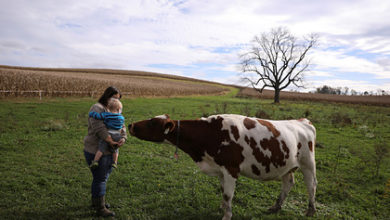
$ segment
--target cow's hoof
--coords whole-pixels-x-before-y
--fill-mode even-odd
[[[232,214],[231,212],[226,212],[223,217],[222,220],[231,220]]]
[[[222,219],[223,220],[231,220],[231,217],[224,216]]]
[[[281,206],[277,205],[272,206],[271,208],[269,208],[267,212],[270,214],[273,214],[279,212],[281,210]]]
[[[315,209],[309,208],[306,213],[306,216],[309,217],[313,217],[316,211]]]

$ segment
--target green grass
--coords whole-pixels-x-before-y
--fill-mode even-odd
[[[128,123],[167,113],[174,119],[192,119],[217,113],[234,113],[255,116],[259,108],[273,119],[283,119],[307,117],[313,122],[317,129],[317,141],[320,145],[316,149],[318,189],[317,194],[317,219],[386,219],[390,214],[390,160],[388,156],[382,161],[379,175],[375,176],[375,160],[374,144],[385,143],[389,148],[390,132],[390,109],[382,107],[325,103],[295,102],[282,101],[280,105],[271,104],[270,100],[237,99],[233,92],[225,96],[147,99],[124,99],[124,114]],[[40,101],[36,99],[8,100],[0,100],[0,170],[2,178],[0,180],[0,219],[91,219],[95,213],[90,207],[90,183],[92,179],[83,155],[83,139],[87,130],[87,113],[95,99],[53,99]],[[189,157],[182,152],[178,161],[173,158],[174,146],[141,141],[132,137],[120,150],[119,168],[113,172],[109,180],[107,199],[112,205],[119,219],[219,219],[223,216],[219,206],[222,198],[218,180],[201,173]],[[280,182],[260,182],[243,177],[239,179],[233,201],[233,219],[302,219],[307,206],[307,195],[301,173],[296,171],[296,183],[286,201],[281,212],[277,214],[266,214],[266,210],[275,202],[280,190]]]

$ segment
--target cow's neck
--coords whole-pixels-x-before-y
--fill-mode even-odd
[[[188,127],[189,120],[183,121],[184,120],[178,121],[180,120],[174,120],[175,127],[173,131],[170,132],[167,136],[167,140],[171,143],[179,148],[184,151],[186,151],[185,147],[183,145],[184,140],[186,140],[188,135],[187,132],[186,127]]]
[[[191,133],[191,126],[193,129],[195,124],[195,127],[197,123],[203,123],[197,120],[184,120],[178,121],[174,120],[175,125],[176,125],[174,130],[167,135],[167,140],[177,147],[179,148],[186,153],[194,160],[197,162],[201,160],[202,154],[203,152],[196,148],[198,141]]]

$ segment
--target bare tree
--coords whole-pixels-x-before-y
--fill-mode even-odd
[[[260,36],[255,36],[250,49],[245,53],[241,55],[241,66],[243,74],[244,72],[242,79],[249,82],[258,92],[262,93],[265,87],[269,87],[274,89],[274,103],[280,103],[280,92],[292,84],[298,87],[303,87],[303,72],[307,71],[310,64],[309,60],[305,59],[308,52],[311,48],[315,46],[318,38],[317,34],[312,34],[300,40],[293,36],[287,28],[279,27],[280,28],[273,29],[268,33],[264,33]],[[255,78],[247,76],[252,73],[258,74]]]

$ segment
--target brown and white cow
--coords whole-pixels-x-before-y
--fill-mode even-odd
[[[316,132],[315,128],[308,119],[277,121],[265,120],[237,115],[226,114],[222,115],[216,115],[196,120],[171,120],[167,114],[147,120],[137,122],[129,125],[130,134],[140,139],[155,142],[162,142],[166,141],[176,146],[188,154],[196,163],[203,172],[211,176],[219,176],[223,192],[222,208],[225,210],[223,219],[231,219],[232,213],[231,203],[234,193],[237,178],[241,175],[260,180],[282,180],[282,187],[281,192],[274,206],[269,209],[270,212],[276,212],[280,210],[284,200],[294,184],[294,171],[299,168],[303,173],[309,196],[309,206],[306,215],[311,216],[315,214],[316,171],[314,151]]]

